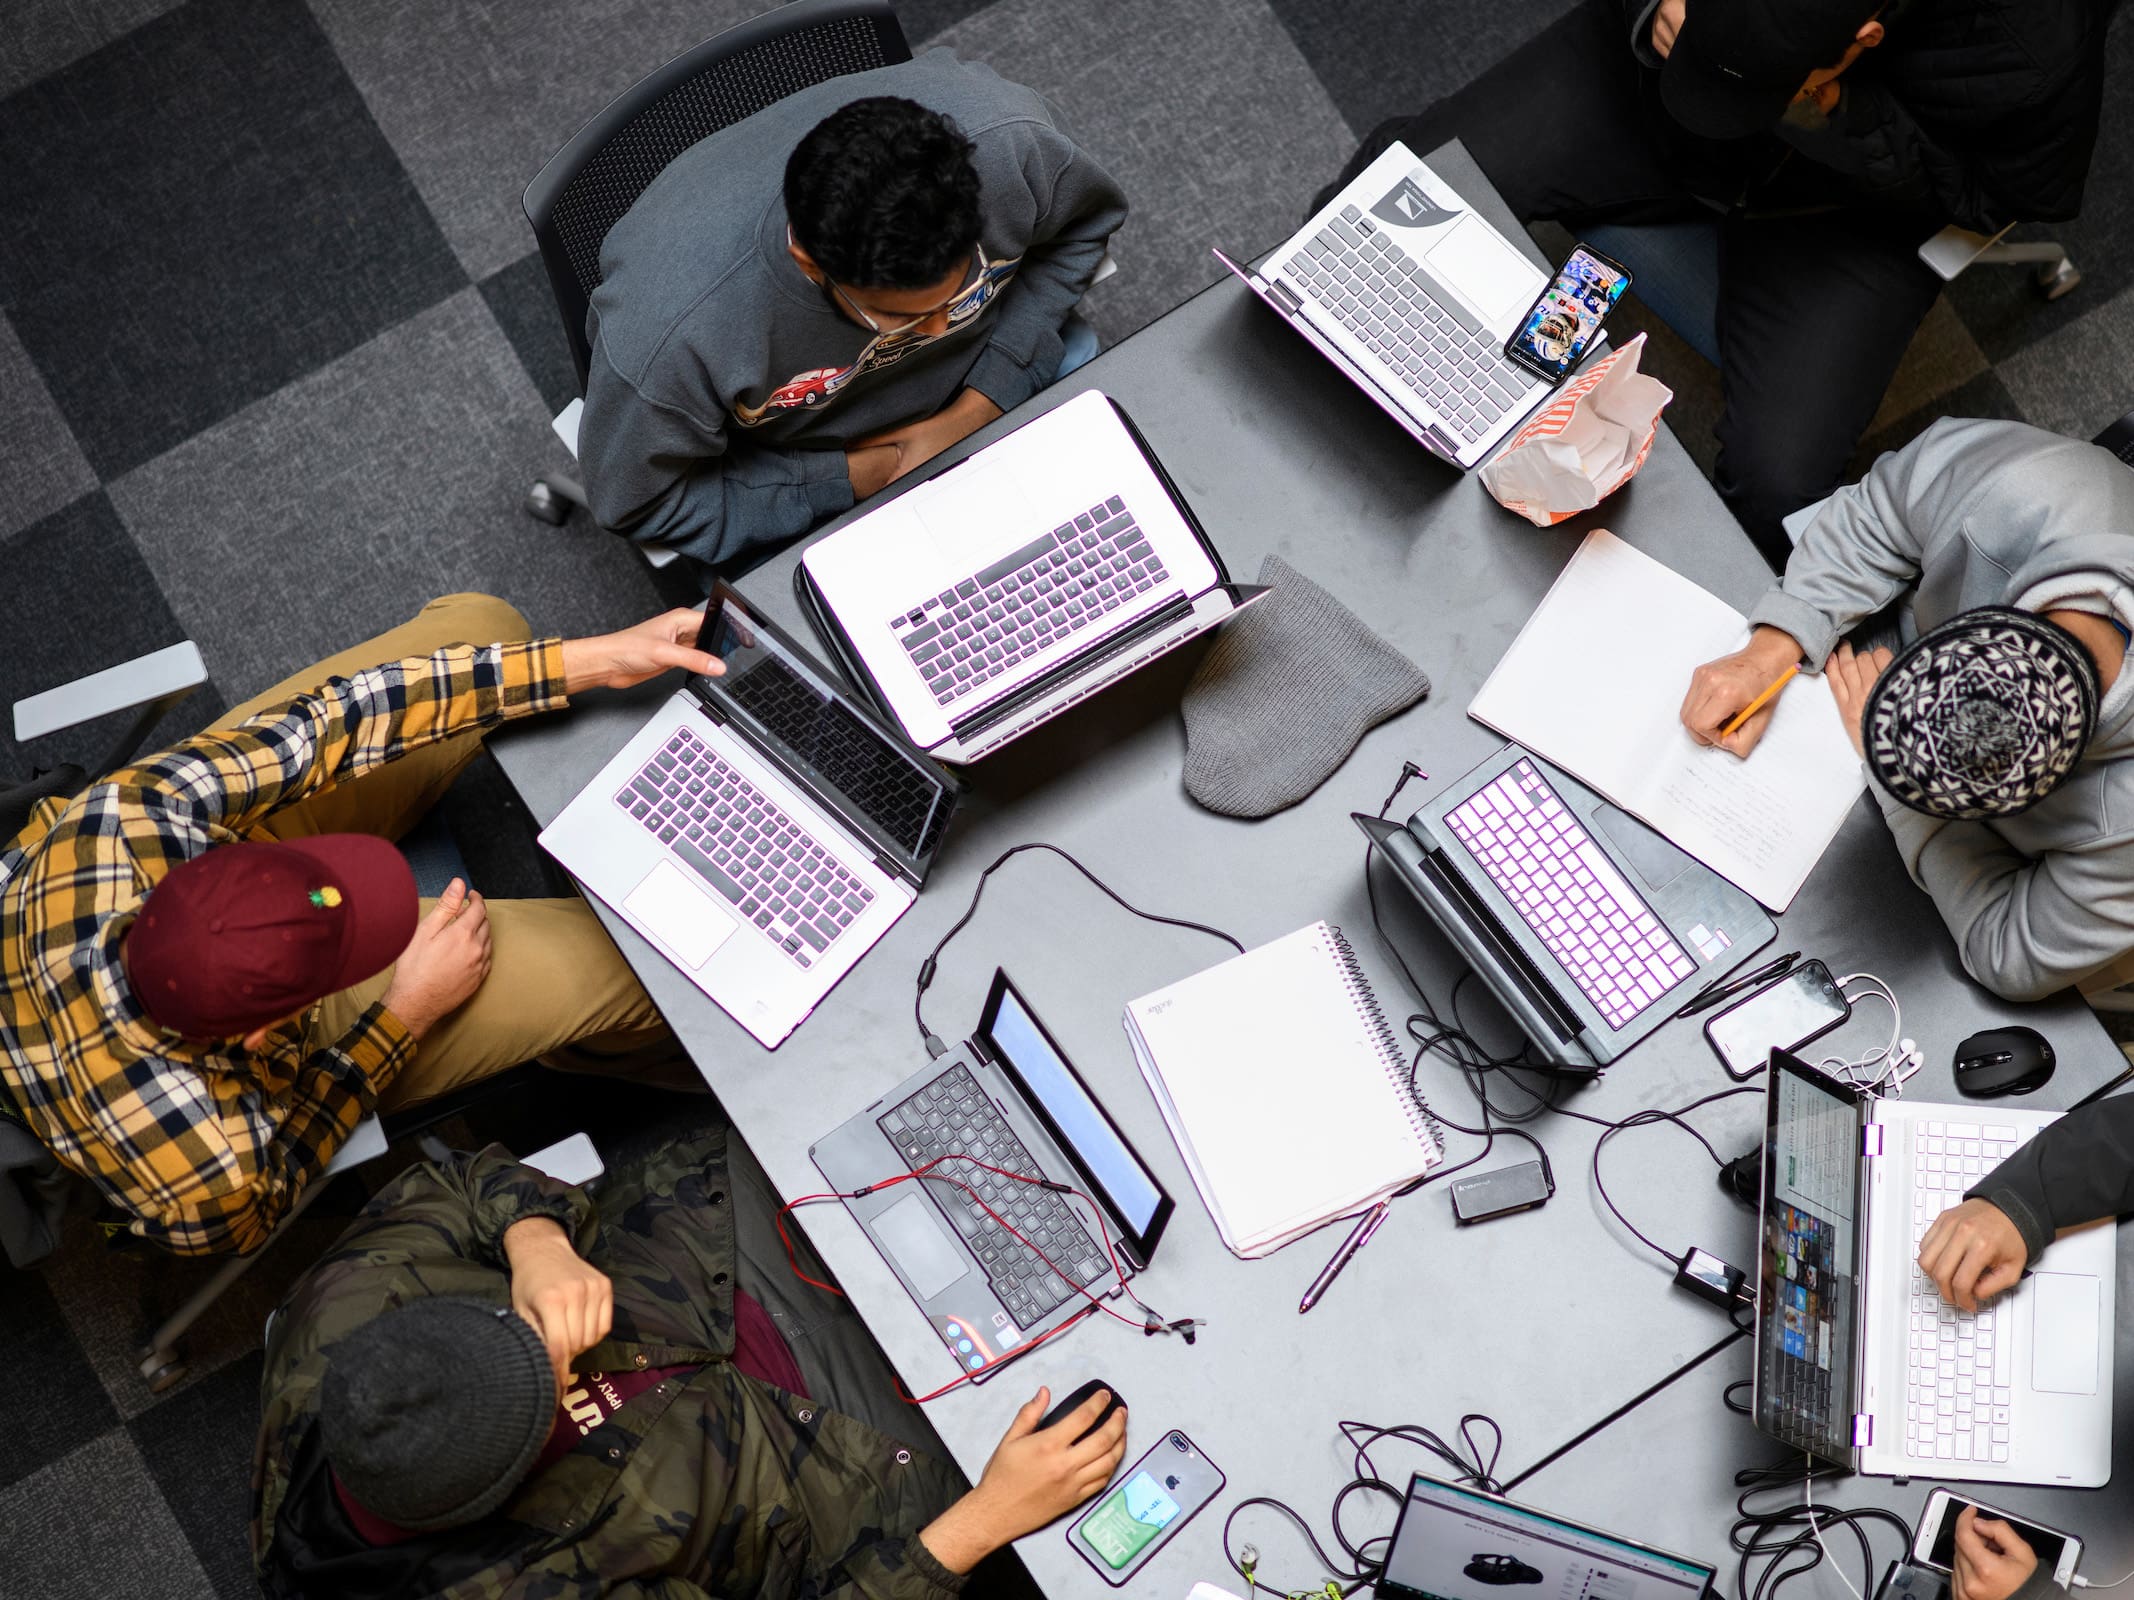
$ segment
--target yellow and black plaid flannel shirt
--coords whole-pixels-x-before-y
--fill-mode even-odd
[[[211,731],[125,768],[68,802],[46,801],[0,854],[0,1072],[7,1098],[51,1151],[133,1216],[132,1231],[184,1254],[255,1250],[415,1052],[413,1037],[381,1006],[372,1006],[338,1042],[307,1051],[301,1025],[282,1029],[258,1051],[184,1041],[159,1029],[132,994],[120,956],[124,936],[143,901],[167,872],[218,844],[242,840],[275,811],[374,769],[417,747],[566,703],[559,640],[481,647],[457,646],[340,678],[260,713],[235,730]]]

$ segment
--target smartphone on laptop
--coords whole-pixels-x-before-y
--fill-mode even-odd
[[[1505,358],[1552,384],[1560,384],[1576,367],[1599,334],[1603,322],[1632,281],[1626,268],[1581,243],[1573,251],[1521,320],[1504,347]]]

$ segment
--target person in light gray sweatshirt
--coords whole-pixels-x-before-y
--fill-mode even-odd
[[[1748,646],[1696,669],[1681,711],[1683,723],[1699,741],[1745,756],[1768,724],[1770,706],[1725,739],[1722,728],[1788,667],[1824,668],[1909,873],[1933,898],[1972,977],[2009,1000],[2039,999],[2073,983],[2100,989],[2123,979],[2114,967],[2134,951],[2134,677],[2124,669],[2134,613],[2134,471],[2103,449],[2012,422],[1944,419],[1903,449],[1880,457],[1864,478],[1786,519],[1795,546],[1782,579],[1753,608]],[[1888,608],[1905,649],[1854,652],[1842,636]]]
[[[592,353],[579,446],[591,509],[602,526],[641,543],[669,546],[708,566],[791,539],[891,482],[1052,382],[1062,362],[1062,326],[1092,280],[1127,207],[1117,183],[1068,137],[1036,92],[937,49],[907,63],[833,79],[792,95],[698,143],[671,163],[605,237],[587,328]]]

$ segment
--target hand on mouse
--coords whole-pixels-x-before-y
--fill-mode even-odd
[[[1090,1498],[1109,1482],[1125,1453],[1127,1410],[1122,1404],[1106,1423],[1079,1444],[1071,1442],[1093,1425],[1111,1398],[1101,1389],[1053,1427],[1037,1428],[1050,1404],[1050,1391],[1042,1387],[1021,1407],[974,1488],[919,1534],[928,1551],[951,1572],[966,1572],[994,1550],[1049,1523]]]
[[[1924,1234],[1918,1259],[1922,1271],[1932,1280],[1945,1300],[1965,1312],[1975,1312],[1981,1303],[2017,1284],[2028,1262],[2028,1250],[2019,1230],[2006,1213],[1987,1199],[1970,1199],[1942,1213]]]

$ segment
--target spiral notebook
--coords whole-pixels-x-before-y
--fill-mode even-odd
[[[1412,1090],[1406,1062],[1351,948],[1338,930],[1321,921],[1130,1003],[1123,1020],[1138,1063],[1226,1246],[1242,1258],[1260,1257],[1334,1219],[1373,1205],[1442,1161],[1442,1137],[1427,1107]]]

